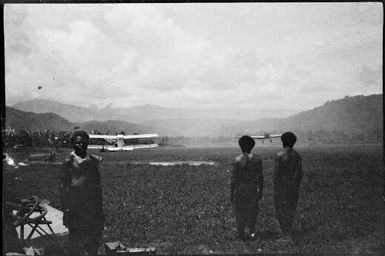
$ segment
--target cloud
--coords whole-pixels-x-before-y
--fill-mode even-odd
[[[246,3],[209,5],[210,4],[159,4],[63,5],[57,4],[5,5],[5,21],[6,97],[9,104],[38,97],[48,98],[78,105],[118,106],[123,107],[146,104],[155,104],[170,107],[203,108],[217,107],[230,108],[275,108],[284,104],[299,109],[313,106],[335,97],[358,93],[382,92],[379,75],[382,58],[382,6],[368,3],[314,4],[266,4]],[[43,86],[43,90],[36,90],[38,85]]]
[[[382,69],[380,66],[373,68],[373,69],[366,65],[363,65],[359,73],[359,77],[362,82],[365,86],[372,87],[377,87],[381,85],[382,83]]]
[[[205,55],[209,55],[210,47],[210,43],[203,38],[190,34],[172,20],[164,15],[160,10],[151,7],[147,5],[137,6],[137,8],[122,8],[118,5],[110,8],[104,11],[104,16],[107,21],[115,32],[113,37],[116,37],[116,42],[126,42],[125,48],[134,52],[136,57],[135,67],[130,80],[139,86],[156,90],[177,90],[184,86],[184,81],[191,79],[191,74],[194,74],[193,70],[198,69],[199,62]],[[128,66],[121,66],[122,69]]]

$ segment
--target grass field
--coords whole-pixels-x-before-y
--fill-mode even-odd
[[[291,253],[295,252],[340,253],[355,253],[384,252],[384,204],[382,200],[383,180],[383,152],[382,145],[360,145],[358,146],[336,146],[300,147],[296,150],[303,156],[304,177],[301,185],[297,215],[294,222],[294,236],[295,246],[278,243],[280,229],[274,216],[272,179],[274,156],[281,148],[273,146],[258,146],[252,151],[262,157],[265,180],[264,200],[260,203],[257,226],[257,241],[243,243],[235,240],[235,222],[229,200],[229,189],[232,159],[241,152],[236,147],[218,148],[162,148],[129,152],[106,153],[94,152],[104,157],[101,167],[104,207],[107,216],[103,242],[119,240],[130,247],[141,246],[155,246],[158,253],[196,254],[215,253]],[[41,164],[34,164],[16,169],[19,179],[18,189],[25,198],[34,195],[49,199],[53,207],[58,207],[58,183],[59,165]],[[217,162],[215,166],[157,166],[132,164],[132,161],[179,161],[181,160],[204,160]],[[29,151],[9,153],[21,161]],[[58,157],[62,160],[70,150],[62,150]]]

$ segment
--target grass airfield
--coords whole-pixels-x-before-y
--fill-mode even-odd
[[[195,254],[266,253],[384,253],[384,204],[382,200],[383,180],[383,145],[325,146],[296,147],[297,151],[302,155],[304,175],[300,189],[297,215],[294,221],[294,246],[278,242],[280,228],[274,216],[273,197],[273,186],[274,156],[282,147],[257,144],[252,152],[262,156],[265,181],[264,197],[259,206],[257,226],[257,240],[253,242],[240,242],[235,240],[236,231],[234,218],[229,200],[232,159],[241,152],[237,147],[183,148],[159,148],[115,153],[89,151],[105,158],[100,166],[103,191],[104,209],[107,214],[103,242],[120,241],[128,247],[156,247],[157,254]],[[60,165],[47,163],[37,163],[15,169],[18,177],[17,189],[22,197],[29,197],[33,195],[50,200],[52,207],[59,208],[58,185]],[[188,165],[168,166],[160,166],[145,164],[151,161],[215,161],[215,165],[192,166]],[[22,161],[30,154],[44,151],[44,149],[18,149],[17,153],[11,150],[7,152],[18,161]],[[58,161],[63,161],[71,149],[59,149]]]

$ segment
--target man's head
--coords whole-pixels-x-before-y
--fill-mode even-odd
[[[247,135],[245,135],[241,137],[238,142],[239,142],[239,145],[243,153],[250,153],[255,144],[255,143],[254,139]]]
[[[83,129],[77,129],[72,132],[70,140],[74,150],[77,155],[83,155],[86,153],[88,145],[89,136],[87,131]]]
[[[287,147],[288,147],[292,148],[296,142],[297,139],[294,133],[290,132],[286,132],[282,134],[281,138],[282,144],[284,148]]]

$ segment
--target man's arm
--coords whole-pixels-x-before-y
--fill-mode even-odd
[[[258,182],[258,193],[257,198],[258,196],[258,201],[260,201],[262,199],[263,193],[264,182],[263,171],[262,159],[261,158],[258,162],[259,177]]]
[[[60,176],[59,193],[60,198],[61,208],[63,211],[64,212],[68,211],[69,207],[68,196],[67,194],[70,183],[70,178],[68,174],[69,172],[70,164],[70,160],[66,158],[65,162],[62,163]]]
[[[94,203],[96,208],[97,214],[103,214],[103,207],[102,196],[101,177],[99,170],[98,170],[99,168],[97,167],[93,174],[93,179],[94,197]]]
[[[296,178],[297,176],[297,181],[298,187],[302,179],[303,174],[302,167],[302,160],[300,156],[299,157],[297,161],[298,161],[298,168]]]
[[[234,200],[234,194],[237,182],[238,176],[238,169],[235,161],[233,164],[233,167],[231,179],[231,188],[230,201],[233,202]]]
[[[279,166],[280,157],[278,153],[275,158],[274,172],[273,175],[274,189],[278,188],[279,178],[279,173],[280,169],[279,171],[280,165]]]
[[[62,212],[63,210],[63,225],[67,227],[70,225],[69,221],[70,215],[69,217],[70,211],[70,203],[68,197],[68,190],[70,185],[71,179],[69,173],[70,166],[72,162],[72,158],[68,159],[67,159],[62,163],[60,177],[59,192],[61,207]]]

